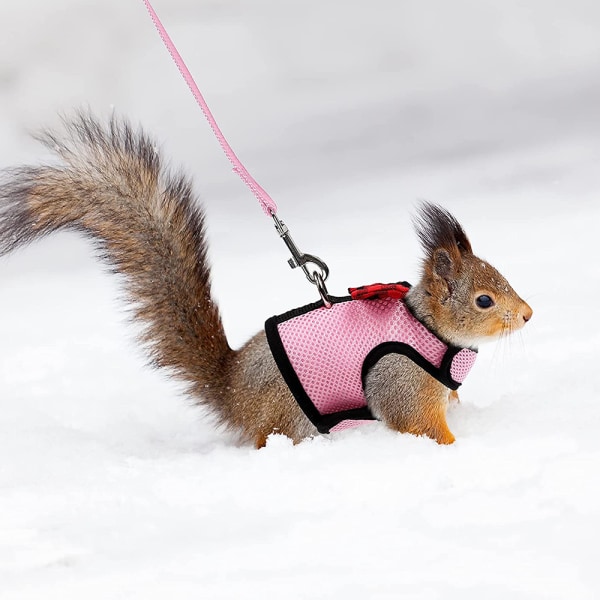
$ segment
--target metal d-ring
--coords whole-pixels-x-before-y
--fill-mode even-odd
[[[314,265],[320,269],[320,273],[319,274],[323,282],[329,277],[329,269],[326,263],[317,257],[309,254],[300,254],[297,260],[298,264],[304,272],[308,280],[315,285],[319,285],[315,276],[316,271],[309,269],[309,265]],[[287,261],[291,264],[291,261]]]
[[[332,303],[329,297],[328,291],[325,285],[324,280],[320,272],[314,271],[312,275],[314,278],[316,283],[314,284],[316,285],[324,305],[328,309],[332,307]]]

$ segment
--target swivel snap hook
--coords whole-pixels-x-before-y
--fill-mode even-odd
[[[288,259],[288,263],[292,269],[299,267],[302,269],[309,282],[316,286],[326,307],[330,308],[332,305],[327,289],[324,282],[329,277],[329,269],[326,263],[318,257],[300,251],[292,238],[288,228],[283,221],[278,218],[275,213],[272,213],[273,220],[277,231],[290,251],[292,258]],[[311,265],[317,266],[317,270],[308,268]]]

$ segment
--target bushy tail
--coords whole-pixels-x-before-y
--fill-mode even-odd
[[[155,146],[144,134],[133,130],[131,126],[113,117],[105,128],[90,116],[79,115],[67,124],[64,137],[47,132],[40,139],[62,159],[58,165],[17,168],[6,172],[0,188],[0,255],[58,229],[75,229],[91,237],[108,264],[117,272],[125,276],[127,293],[133,304],[134,316],[146,325],[142,338],[155,365],[169,368],[179,377],[188,382],[195,397],[215,406],[227,383],[228,363],[233,355],[226,339],[217,307],[211,300],[203,217],[192,192],[190,183],[181,176],[173,176],[163,167]]]

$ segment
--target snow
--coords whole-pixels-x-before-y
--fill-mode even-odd
[[[596,298],[600,290],[597,247],[600,140],[599,98],[600,6],[587,0],[514,2],[422,0],[418,1],[266,0],[155,0],[155,6],[189,65],[226,135],[250,171],[275,199],[299,247],[328,261],[332,293],[372,281],[416,280],[420,256],[409,218],[420,198],[442,203],[462,221],[477,253],[497,266],[534,309],[533,320],[509,341],[485,346],[448,420],[458,442],[449,447],[389,431],[379,423],[294,445],[277,435],[260,451],[239,445],[182,397],[179,386],[146,366],[120,296],[119,281],[100,268],[87,244],[74,235],[59,234],[0,260],[0,599],[98,598],[325,599],[596,599],[600,594],[596,566],[600,513],[599,401],[595,372],[600,339]],[[153,132],[170,161],[190,172],[207,207],[215,292],[231,342],[237,346],[260,328],[267,317],[315,299],[315,290],[286,265],[287,251],[249,193],[233,174],[147,17],[142,2],[25,1],[0,4],[0,166],[45,158],[28,132],[58,124],[58,114],[83,105],[104,116],[114,109]]]

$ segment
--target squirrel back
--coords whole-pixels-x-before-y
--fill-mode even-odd
[[[285,434],[296,442],[318,432],[297,404],[276,366],[263,331],[237,351],[230,349],[217,307],[211,297],[203,212],[187,179],[166,170],[151,140],[125,122],[112,118],[106,128],[89,115],[81,114],[66,125],[66,135],[44,134],[40,139],[61,158],[59,164],[17,168],[6,172],[0,187],[0,255],[59,229],[75,229],[93,240],[102,257],[114,271],[124,275],[125,289],[137,320],[146,325],[140,337],[154,366],[163,367],[186,383],[193,401],[208,406],[221,424],[239,433],[242,439],[261,447],[272,432]],[[468,238],[454,216],[434,204],[423,204],[416,226],[425,254],[422,277],[406,296],[406,303],[416,318],[446,343],[473,348],[483,339],[497,337],[521,328],[531,316],[532,311],[496,269],[473,254]],[[455,441],[445,421],[447,403],[456,396],[405,356],[387,355],[370,370],[364,384],[365,396],[374,415],[396,431],[427,435],[442,444]]]

